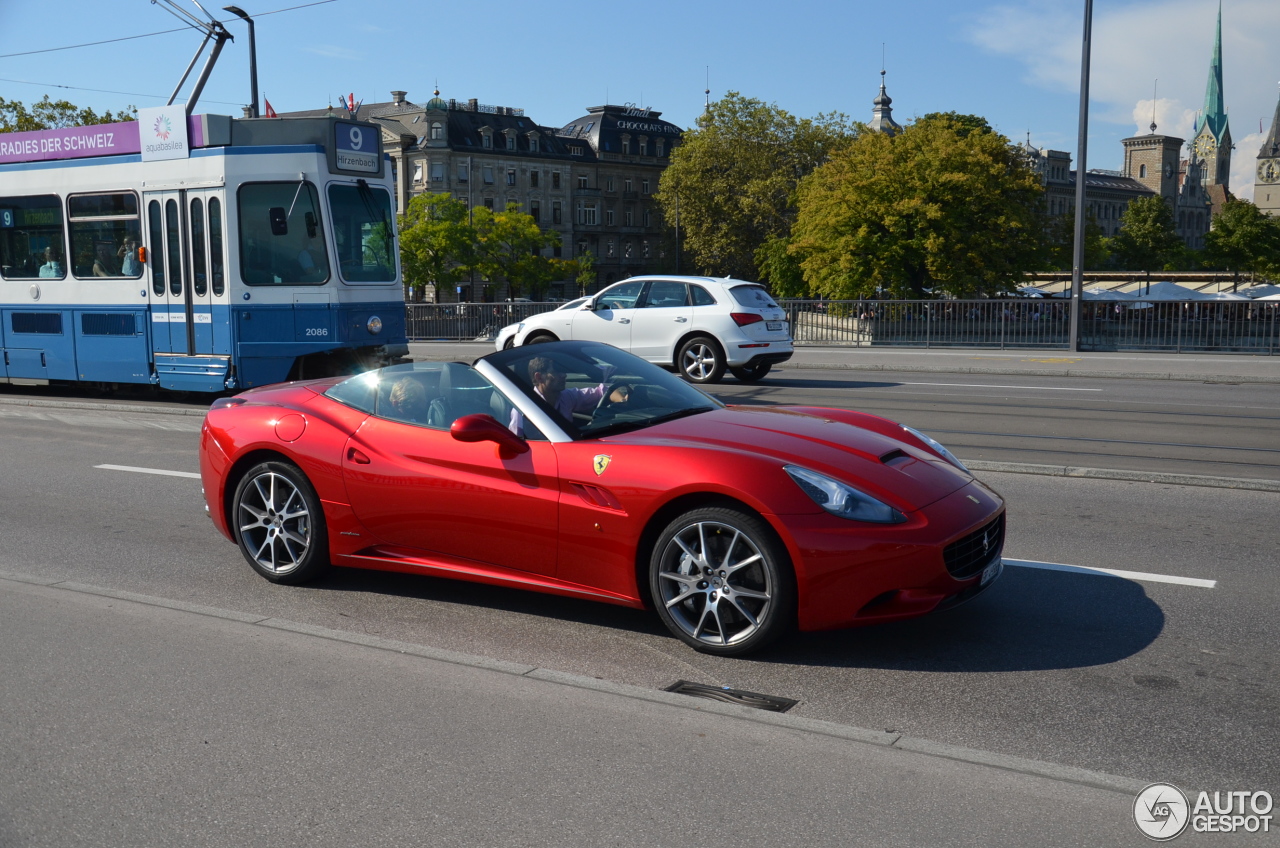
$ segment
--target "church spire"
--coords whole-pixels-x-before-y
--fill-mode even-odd
[[[1221,27],[1222,9],[1220,0],[1213,57],[1211,62],[1200,126],[1196,128],[1198,130],[1207,125],[1215,140],[1220,144],[1227,127],[1227,115],[1225,110],[1223,92],[1222,49],[1222,31]]]
[[[869,128],[893,136],[902,131],[902,127],[893,120],[891,106],[892,100],[887,94],[884,79],[886,71],[882,68],[880,73],[882,78],[878,95],[873,101],[873,118],[868,124]]]

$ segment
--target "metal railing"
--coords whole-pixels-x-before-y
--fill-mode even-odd
[[[1000,349],[1009,348],[1069,349],[1070,304],[1064,299],[1012,299],[903,301],[818,301],[785,299],[778,302],[787,311],[795,345]],[[1280,302],[1270,301],[1089,301],[1084,304],[1081,325],[1081,348],[1088,350],[1280,354]],[[408,335],[411,341],[448,340],[492,340],[503,326],[560,307],[560,303],[505,302],[501,303],[408,304]]]

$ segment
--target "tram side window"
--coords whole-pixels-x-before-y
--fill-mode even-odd
[[[323,284],[329,277],[329,265],[322,229],[317,189],[310,182],[291,182],[246,184],[239,189],[239,231],[241,277],[247,285]]]
[[[61,200],[55,195],[22,197],[0,197],[0,276],[6,279],[65,278],[66,264]]]
[[[367,185],[333,184],[328,190],[339,268],[343,279],[352,282],[389,282],[395,280],[394,237],[390,199],[386,190],[372,188]]]
[[[142,264],[139,259],[138,248],[141,243],[141,223],[137,196],[130,191],[76,196],[68,197],[68,214],[70,225],[72,271],[77,278],[139,278],[142,273]]]

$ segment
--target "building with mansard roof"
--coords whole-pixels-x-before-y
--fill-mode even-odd
[[[483,206],[500,211],[513,203],[541,225],[560,234],[561,246],[548,252],[566,258],[591,253],[597,281],[586,288],[588,294],[625,277],[665,270],[675,257],[653,199],[660,176],[681,136],[682,128],[661,119],[661,112],[630,106],[607,105],[588,108],[585,115],[558,128],[542,125],[517,108],[442,98],[438,90],[424,105],[410,102],[405,91],[396,90],[390,102],[359,106],[357,118],[381,124],[396,186],[395,208],[402,211],[413,197],[423,193],[449,193],[471,208]],[[426,297],[440,301],[498,299],[511,295],[503,288],[478,281],[443,293],[426,286]],[[552,283],[550,297],[574,297],[580,292],[576,279]]]

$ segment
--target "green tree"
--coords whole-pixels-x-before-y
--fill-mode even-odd
[[[52,101],[46,94],[41,100],[33,104],[29,110],[21,101],[10,101],[0,98],[0,132],[20,132],[122,122],[136,120],[136,107],[130,106],[117,113],[108,111],[100,115],[90,108],[78,107],[65,100]]]
[[[534,300],[542,300],[546,284],[571,272],[571,262],[544,256],[542,250],[560,245],[560,235],[554,231],[541,229],[530,215],[520,212],[516,204],[509,204],[505,210],[497,213],[483,206],[473,211],[473,225],[475,233],[475,270],[491,281],[505,279],[514,293],[526,293]]]
[[[1205,255],[1210,263],[1238,274],[1242,271],[1257,275],[1280,275],[1280,220],[1267,215],[1250,201],[1233,199],[1226,202],[1221,212],[1213,216],[1212,229],[1205,235]]]
[[[679,222],[687,262],[704,273],[758,279],[757,251],[772,238],[786,238],[796,215],[795,192],[800,180],[827,159],[833,149],[853,135],[853,127],[842,114],[820,115],[813,119],[800,119],[771,104],[730,92],[722,99],[712,104],[695,129],[686,132],[680,145],[673,148],[670,165],[662,175],[656,197],[666,221]]]
[[[594,255],[588,250],[580,254],[576,259],[576,279],[580,291],[584,293],[596,285],[597,279],[597,274]]]
[[[1074,259],[1074,233],[1075,223],[1074,214],[1068,215],[1056,215],[1049,218],[1046,225],[1046,235],[1049,257],[1049,268],[1061,271],[1072,271]],[[1092,214],[1086,214],[1085,231],[1084,270],[1100,270],[1110,266],[1111,256],[1108,240]]]
[[[1042,268],[1046,261],[1041,181],[1006,137],[942,116],[918,120],[894,137],[869,131],[833,153],[831,159],[803,182],[799,194],[799,215],[792,233],[792,250],[800,259],[805,279],[811,291],[833,298],[867,297],[881,290],[900,297],[920,297],[941,291],[960,296],[1002,289],[1019,280],[1024,272]]]
[[[958,133],[965,137],[973,132],[986,133],[995,132],[986,119],[980,116],[949,111],[927,113],[918,120],[931,121],[943,120],[948,121],[956,125]]]
[[[1153,195],[1132,200],[1121,217],[1121,229],[1110,241],[1110,247],[1120,270],[1140,270],[1148,273],[1165,269],[1166,265],[1175,264],[1185,256],[1183,240],[1177,235],[1174,215],[1169,205],[1162,197]]]
[[[469,224],[466,205],[447,194],[423,194],[411,199],[404,214],[398,217],[401,259],[405,283],[418,288],[430,283],[440,288],[451,288],[466,277],[475,258],[475,229]]]

